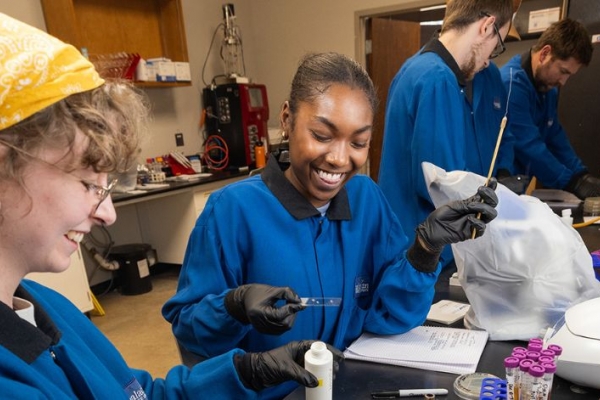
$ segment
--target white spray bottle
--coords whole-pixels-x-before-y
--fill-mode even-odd
[[[316,388],[306,388],[305,400],[332,400],[333,363],[333,356],[327,347],[326,344],[320,341],[317,341],[312,344],[310,349],[305,354],[305,369],[317,377],[319,384]]]

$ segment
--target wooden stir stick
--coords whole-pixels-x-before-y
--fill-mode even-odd
[[[501,121],[500,128],[498,136],[497,141],[493,155],[485,184],[485,186],[488,186],[490,181],[495,164],[501,141],[505,127],[506,127],[509,101],[511,96],[513,79],[513,72],[511,67],[510,69],[510,77],[509,88],[506,103],[506,107],[505,114]],[[476,229],[473,227],[471,240],[476,237]],[[477,219],[481,219],[481,213],[478,213]]]
[[[492,175],[500,145],[504,130],[506,126],[507,122],[507,116],[505,115],[501,121],[500,128],[498,136],[497,141],[490,166],[485,184],[485,186],[488,186]],[[473,227],[471,240],[476,237],[476,229]],[[477,213],[477,219],[481,219],[481,213]]]

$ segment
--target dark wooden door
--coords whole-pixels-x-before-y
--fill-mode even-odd
[[[420,23],[396,20],[389,18],[372,18],[367,25],[367,39],[372,41],[371,54],[367,54],[367,69],[377,89],[380,103],[378,111],[375,116],[373,136],[369,153],[369,165],[371,178],[377,181],[379,170],[384,128],[385,111],[389,87],[393,78],[404,62],[421,48],[420,31]]]

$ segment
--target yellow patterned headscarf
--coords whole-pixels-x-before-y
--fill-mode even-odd
[[[104,83],[90,62],[75,48],[51,36],[47,33],[0,13],[0,130],[13,125],[72,94],[87,91],[98,87]]]

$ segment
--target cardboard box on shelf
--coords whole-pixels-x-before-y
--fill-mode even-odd
[[[175,66],[173,62],[169,61],[162,61],[157,63],[157,67],[156,80],[160,82],[171,82],[176,81]]]
[[[191,81],[191,75],[189,62],[174,62],[175,70],[176,81]]]

